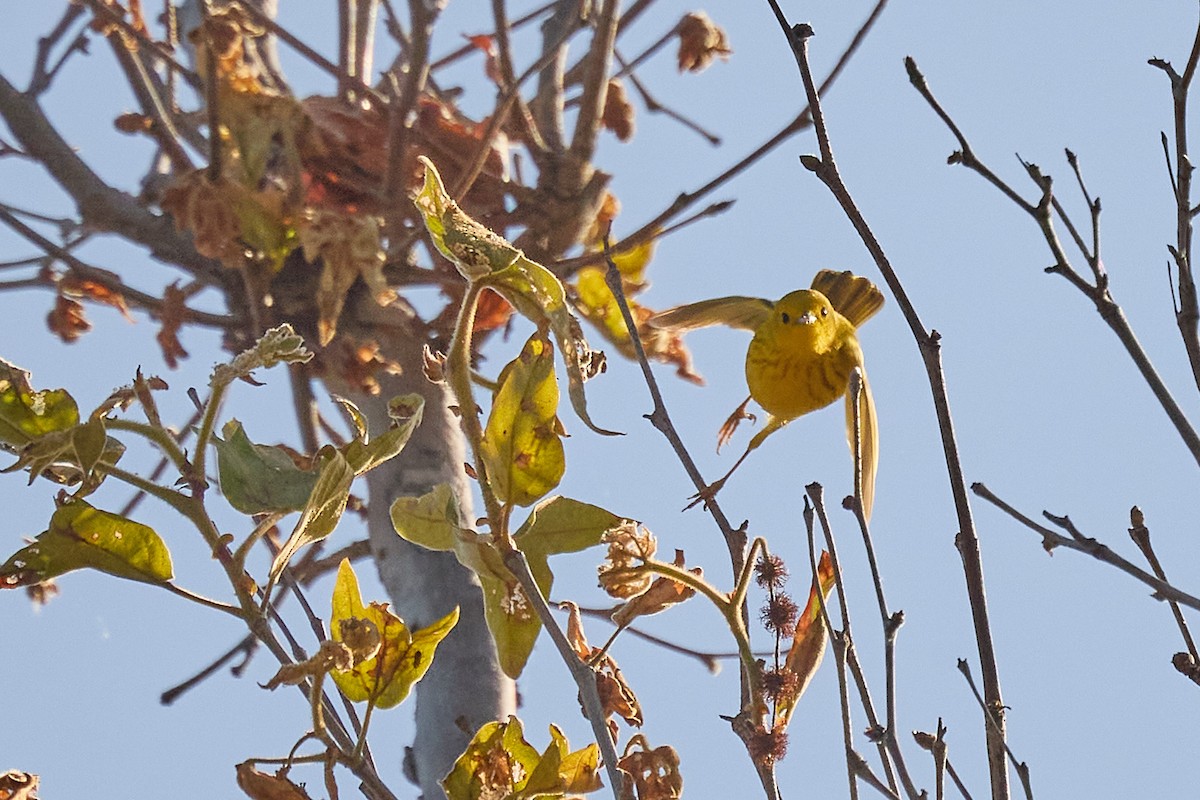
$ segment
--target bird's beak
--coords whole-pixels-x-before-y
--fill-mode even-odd
[[[818,320],[815,314],[811,312],[807,312],[797,318],[797,323],[805,325],[813,324]]]

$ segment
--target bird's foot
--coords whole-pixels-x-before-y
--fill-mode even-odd
[[[752,422],[756,421],[756,416],[746,411],[746,409],[751,399],[748,397],[726,420],[718,431],[717,450],[718,454],[722,447],[729,442],[741,421],[745,419]]]

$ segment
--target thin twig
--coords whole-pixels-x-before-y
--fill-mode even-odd
[[[1131,538],[1139,548],[1154,572],[1157,578],[1165,583],[1167,579],[1165,572],[1151,542],[1149,529],[1145,526],[1144,516],[1139,508],[1135,506],[1131,510],[1131,526],[1128,531]],[[1176,601],[1172,599],[1167,599],[1188,651],[1192,658],[1194,663],[1200,663],[1200,654],[1192,637],[1186,621]]]
[[[897,792],[901,786],[908,798],[916,798],[918,794],[910,776],[896,737],[887,726],[880,724],[863,674],[852,667],[862,703],[870,724],[871,737],[876,743],[892,791]],[[838,556],[836,542],[824,503],[823,486],[815,482],[805,486],[806,496],[806,509],[810,498],[821,527],[834,572],[843,632],[851,646],[847,651],[848,662],[857,666],[857,657],[853,647],[853,635],[843,573]],[[886,633],[889,622],[885,612],[884,627]],[[810,559],[815,559],[815,551],[810,554]],[[891,715],[893,711],[889,708],[886,712]],[[888,720],[889,726],[893,718],[889,716]],[[893,699],[889,697],[888,702],[893,703]]]
[[[369,98],[377,107],[384,107],[387,102],[385,96],[357,77],[348,75],[335,64],[293,34],[252,3],[235,0],[253,19],[256,23],[263,26],[267,31],[287,44],[316,66],[348,86],[365,98]]]
[[[957,666],[967,682],[977,702],[987,717],[991,720],[993,725],[999,725],[998,716],[995,709],[987,706],[983,698],[980,694],[974,682],[969,665],[966,659],[958,659]],[[1005,745],[1005,751],[1009,760],[1016,771],[1021,782],[1027,800],[1033,800],[1033,796],[1030,782],[1029,769],[1027,763],[1018,761],[1006,740]]]
[[[25,152],[40,163],[63,190],[76,202],[82,221],[96,230],[111,231],[148,248],[153,257],[178,266],[211,284],[222,285],[225,279],[224,270],[217,261],[198,255],[188,236],[178,232],[171,217],[156,214],[143,207],[138,199],[105,183],[78,155],[49,120],[35,98],[24,95],[0,73],[0,115]]]
[[[53,65],[49,64],[50,56],[54,48],[69,31],[71,27],[84,12],[83,6],[68,3],[60,20],[50,32],[38,40],[35,62],[31,79],[27,89],[28,93],[35,96],[43,93],[48,89],[54,78],[72,53],[86,51],[88,39],[82,32],[76,36]]]
[[[1023,162],[1028,174],[1041,188],[1042,196],[1037,204],[1026,201],[975,156],[964,135],[933,95],[926,80],[912,59],[908,58],[905,63],[912,84],[947,126],[958,141],[960,149],[950,159],[951,163],[959,163],[977,172],[996,187],[1019,207],[1035,219],[1056,262],[1048,271],[1063,276],[1093,302],[1102,319],[1115,333],[1196,462],[1200,465],[1200,437],[1156,370],[1137,338],[1123,311],[1112,296],[1106,280],[1098,280],[1097,285],[1091,285],[1073,268],[1053,227],[1050,210],[1053,205],[1051,182],[1035,165]]]
[[[1200,598],[1190,594],[1141,569],[1093,538],[1085,537],[1080,534],[1068,517],[1056,516],[1043,512],[1049,520],[1068,531],[1068,535],[1064,536],[1034,521],[997,496],[982,483],[977,482],[971,485],[972,491],[1042,537],[1042,546],[1049,552],[1058,547],[1078,551],[1117,568],[1153,589],[1155,598],[1165,600],[1169,599],[1200,611]]]
[[[623,631],[654,645],[675,653],[695,659],[705,666],[713,675],[720,671],[720,660],[731,660],[740,658],[740,654],[735,651],[717,652],[702,652],[670,641],[654,635],[640,629],[635,626],[630,625],[625,627]],[[603,609],[579,607],[580,614],[604,620],[615,625],[611,617],[612,609]]]
[[[1173,123],[1175,154],[1175,175],[1172,183],[1176,205],[1176,242],[1169,249],[1176,263],[1179,298],[1176,319],[1197,387],[1200,388],[1200,310],[1192,262],[1193,227],[1190,195],[1194,168],[1189,152],[1187,124],[1190,88],[1200,59],[1200,22],[1198,22],[1184,74],[1179,75],[1167,60],[1156,58],[1150,59],[1149,64],[1162,70],[1170,80],[1173,108]]]
[[[194,88],[201,89],[203,83],[197,73],[176,60],[173,54],[161,44],[133,26],[112,6],[103,0],[81,0],[97,17],[103,17],[103,24],[116,26],[125,35],[136,41],[139,46],[147,48],[169,68],[179,74]]]
[[[0,220],[26,239],[65,265],[73,276],[92,281],[122,295],[132,305],[157,313],[162,310],[164,303],[162,299],[125,285],[114,273],[86,264],[61,246],[48,239],[26,224],[5,208],[0,207]],[[184,320],[204,326],[225,329],[236,327],[240,323],[235,317],[210,313],[184,307],[181,313]]]
[[[695,190],[681,193],[665,209],[621,240],[614,253],[627,252],[654,239],[662,228],[693,205],[751,167],[781,144],[812,124],[808,107],[782,127],[757,148]],[[872,10],[844,50],[833,68],[821,84],[821,93],[828,92],[873,28],[887,4],[888,0],[878,0]],[[603,263],[603,253],[591,253],[574,258],[557,260],[552,266],[558,275],[569,275],[585,267]]]

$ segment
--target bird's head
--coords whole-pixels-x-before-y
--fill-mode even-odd
[[[831,335],[836,329],[837,312],[833,308],[830,302],[821,292],[810,289],[801,289],[787,294],[775,304],[771,320],[778,330],[778,335],[789,338],[806,339],[820,339]]]

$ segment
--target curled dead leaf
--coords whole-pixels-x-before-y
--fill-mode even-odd
[[[216,60],[215,70],[219,81],[228,87],[240,92],[260,93],[265,91],[254,59],[245,58],[245,39],[262,36],[266,30],[254,21],[245,10],[235,4],[212,8],[202,23],[190,35],[197,48],[197,71],[202,76],[207,73],[207,59],[210,53]]]
[[[38,800],[38,790],[40,779],[38,775],[15,770],[11,770],[0,775],[0,800]]]
[[[644,528],[640,528],[636,522],[627,520],[617,527],[605,532],[600,540],[609,546],[605,562],[598,567],[599,584],[610,596],[625,599],[642,593],[649,587],[654,576],[639,567],[656,552],[657,544],[654,535]]]
[[[68,274],[62,277],[58,283],[59,291],[72,297],[84,299],[112,307],[119,311],[126,320],[130,322],[134,321],[130,314],[124,296],[120,293],[100,283]]]
[[[617,79],[611,79],[608,84],[605,103],[601,119],[603,126],[612,131],[619,141],[627,142],[633,137],[635,111],[622,82]]]
[[[658,576],[646,590],[629,600],[612,614],[613,622],[622,627],[627,626],[636,617],[656,614],[695,595],[695,589],[667,577]],[[685,565],[684,552],[677,549],[673,565],[682,569]],[[689,570],[693,575],[702,576],[702,568],[696,567]]]
[[[442,384],[445,380],[445,371],[444,366],[446,359],[446,355],[439,351],[435,353],[428,344],[424,344],[422,354],[422,367],[424,376],[430,383],[437,384]]]
[[[596,674],[597,691],[606,716],[619,715],[629,725],[639,727],[643,724],[643,714],[638,700],[612,656],[589,644],[583,630],[582,621],[578,606],[571,601],[563,601],[559,606],[569,612],[566,635],[580,661],[591,664]],[[609,725],[616,739],[615,726],[610,719]],[[580,698],[581,711],[587,715]]]
[[[254,768],[252,762],[244,762],[236,767],[237,783],[244,793],[253,800],[310,800],[309,796],[303,788],[292,782],[286,776],[287,768],[282,768],[274,774],[263,773]]]
[[[306,259],[311,263],[322,262],[322,270],[317,290],[318,336],[321,345],[327,345],[336,333],[338,320],[348,292],[355,280],[361,277],[380,306],[387,306],[398,296],[388,285],[383,273],[385,255],[382,248],[380,219],[372,216],[325,209],[308,209],[296,231]]]
[[[630,740],[617,764],[618,768],[630,776],[633,781],[638,800],[674,800],[681,797],[683,782],[679,769],[679,757],[675,750],[667,745],[652,749],[644,735],[636,734]]]
[[[206,173],[198,170],[179,176],[164,192],[160,204],[163,210],[173,216],[177,228],[191,232],[196,250],[203,256],[219,260],[227,267],[239,267],[245,261],[246,247],[241,241],[242,229],[230,195],[238,189],[226,179],[210,181]]]
[[[164,288],[163,304],[158,313],[161,324],[156,340],[162,351],[164,361],[171,370],[177,368],[179,360],[188,357],[188,353],[181,344],[177,336],[183,322],[182,316],[185,306],[186,294],[178,286],[177,281]]]
[[[92,328],[91,324],[86,318],[83,305],[76,300],[59,293],[56,297],[55,305],[47,316],[47,324],[50,331],[55,334],[65,343],[71,343],[77,340]]]
[[[273,677],[261,687],[272,691],[282,685],[293,685],[301,683],[310,678],[315,678],[328,672],[333,669],[348,670],[355,664],[355,658],[351,648],[341,641],[326,640],[321,643],[318,652],[305,661],[282,665]]]
[[[678,27],[679,42],[678,59],[678,68],[680,72],[686,71],[696,73],[700,72],[707,68],[717,56],[726,61],[731,52],[725,32],[719,27],[702,11],[687,13],[681,20]]]

